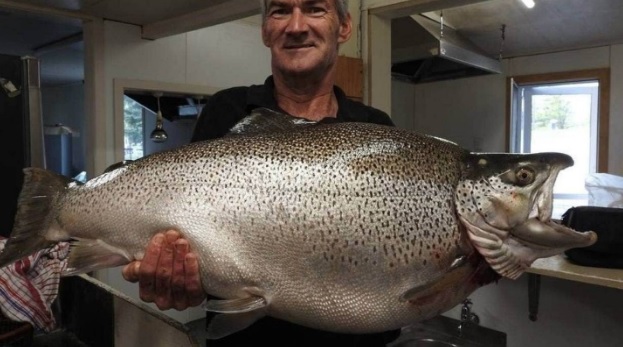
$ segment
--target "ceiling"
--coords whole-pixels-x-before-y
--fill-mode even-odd
[[[99,18],[142,26],[144,39],[155,39],[233,20],[250,17],[259,12],[259,2],[252,0],[133,0],[129,1],[115,0],[0,0],[0,54],[23,56],[30,55],[37,57],[41,62],[41,79],[43,85],[52,85],[82,81],[84,77],[84,47],[82,39],[82,21]],[[259,19],[251,17],[250,22],[259,24]]]
[[[143,35],[153,39],[254,15],[258,10],[258,3],[254,0],[135,0],[131,1],[111,0],[28,0],[14,1],[0,0],[0,54],[33,55],[42,58],[42,80],[50,84],[82,80],[83,45],[81,39],[82,19],[101,18],[143,26]],[[504,58],[599,46],[623,42],[623,0],[535,0],[536,6],[529,10],[518,0],[490,0],[430,13],[429,16],[442,16],[445,24],[483,50],[488,56],[497,58],[501,54]],[[392,50],[419,44],[418,26],[408,16],[394,19],[392,26]],[[505,26],[503,41],[501,27]]]
[[[62,19],[58,17],[43,16],[26,12],[17,12],[3,9],[0,5],[0,54],[22,56],[29,55],[37,57],[42,61],[41,78],[47,84],[59,84],[83,80],[84,62],[82,34],[82,21],[75,19]]]
[[[444,23],[475,44],[492,57],[498,57],[501,48],[503,57],[513,57],[600,46],[623,42],[623,0],[533,0],[537,4],[531,9],[526,8],[520,0],[491,0],[469,5],[443,10]],[[393,36],[392,46],[408,44],[404,36]],[[505,25],[505,38],[502,46],[502,25]],[[404,32],[399,29],[396,33]]]

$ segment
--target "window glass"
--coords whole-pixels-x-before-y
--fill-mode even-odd
[[[124,160],[134,160],[143,156],[144,130],[144,124],[143,107],[131,98],[124,95]]]
[[[570,155],[574,160],[574,165],[560,172],[554,188],[554,205],[553,218],[560,218],[567,209],[574,206],[587,205],[588,196],[585,186],[585,181],[589,174],[596,172],[597,150],[597,130],[599,95],[599,81],[590,81],[517,85],[513,92],[513,113],[511,121],[511,151],[521,153],[552,152],[561,152]]]

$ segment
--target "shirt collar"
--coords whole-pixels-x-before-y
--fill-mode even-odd
[[[246,108],[248,112],[255,108],[260,107],[264,107],[275,110],[280,110],[277,104],[276,100],[274,96],[274,83],[272,75],[265,79],[264,85],[254,85],[250,86],[247,92],[247,104]]]
[[[247,101],[246,110],[249,112],[258,107],[264,107],[281,112],[285,112],[280,109],[274,96],[275,85],[272,75],[267,77],[263,85],[254,85],[250,86],[247,92]],[[348,111],[346,104],[348,100],[342,89],[337,86],[334,86],[334,91],[338,104],[337,119],[344,120],[349,120],[354,118],[352,116]]]

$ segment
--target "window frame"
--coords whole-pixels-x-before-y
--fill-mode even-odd
[[[607,172],[608,168],[608,164],[609,120],[610,98],[610,68],[601,68],[599,69],[594,69],[547,73],[526,75],[508,76],[506,83],[506,123],[505,127],[506,133],[506,151],[510,153],[512,118],[511,120],[513,103],[512,98],[513,85],[524,86],[529,85],[553,83],[578,82],[593,80],[597,80],[599,84],[598,90],[599,98],[597,124],[596,172]]]

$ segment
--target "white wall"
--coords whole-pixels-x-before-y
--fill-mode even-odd
[[[261,42],[259,27],[243,22],[233,22],[153,41],[142,40],[140,27],[121,23],[106,21],[104,30],[105,72],[105,100],[107,120],[107,165],[114,163],[114,136],[124,136],[120,134],[114,134],[113,113],[113,82],[115,78],[143,80],[206,86],[220,89],[240,85],[261,84],[270,73],[270,55],[268,49]],[[97,277],[132,297],[138,298],[138,286],[122,279],[119,268],[99,272]],[[198,307],[181,312],[170,310],[165,312],[172,317],[183,322],[205,317],[204,311]]]
[[[259,28],[241,21],[223,24],[208,28],[152,41],[141,39],[141,27],[114,22],[105,21],[105,51],[106,115],[109,122],[113,122],[113,80],[117,78],[193,85],[207,86],[219,89],[240,85],[261,84],[270,73],[270,57],[268,49],[261,43]],[[112,151],[113,144],[111,139],[107,144]]]
[[[106,118],[106,161],[103,168],[115,161],[114,150],[113,82],[114,78],[143,80],[148,81],[206,86],[221,89],[238,85],[261,84],[270,73],[270,57],[268,49],[261,42],[259,27],[241,21],[223,24],[204,29],[151,41],[141,39],[141,27],[116,22],[104,21],[104,67]]]
[[[504,151],[505,123],[504,85],[505,77],[498,75],[491,75],[415,85],[397,81],[392,81],[392,109],[391,116],[397,126],[410,129],[451,140],[466,148],[476,151]]]
[[[471,297],[474,302],[473,310],[481,317],[481,325],[508,333],[508,347],[595,346],[623,346],[623,332],[619,327],[623,319],[623,291],[546,277],[542,277],[540,311],[538,322],[528,320],[528,305],[527,274],[515,281],[503,279],[499,283],[480,288]],[[392,81],[392,115],[397,125],[446,138],[472,150],[493,151],[503,151],[505,147],[505,109],[506,95],[505,76],[483,76],[457,80],[415,85]],[[506,72],[516,75],[611,67],[611,78],[609,149],[609,172],[623,176],[623,157],[620,153],[623,143],[623,44],[610,47],[605,47],[512,59],[505,62]],[[453,318],[460,318],[458,307],[446,313]]]
[[[392,81],[392,117],[399,126],[438,136],[444,137],[472,150],[501,151],[505,149],[506,107],[506,75],[517,75],[578,70],[610,67],[611,72],[609,150],[608,171],[613,174],[623,175],[623,158],[617,149],[623,148],[623,108],[620,101],[623,97],[623,45],[611,46],[510,59],[505,61],[505,75],[492,75],[414,85],[398,81]]]

